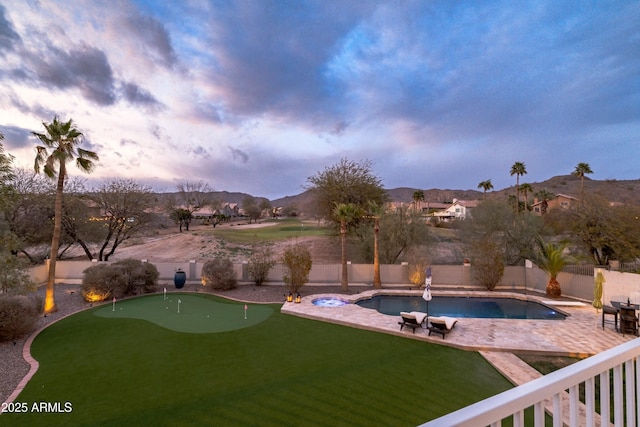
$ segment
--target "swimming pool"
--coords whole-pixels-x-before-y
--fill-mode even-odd
[[[383,314],[390,315],[399,315],[401,311],[417,311],[428,312],[429,316],[446,316],[462,318],[485,318],[563,320],[567,316],[541,303],[513,298],[479,297],[434,297],[428,304],[421,296],[383,295],[376,295],[369,299],[357,301],[358,305],[365,308],[374,309]]]

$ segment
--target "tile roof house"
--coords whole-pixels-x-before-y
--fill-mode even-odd
[[[543,200],[541,201],[536,198],[531,206],[532,211],[537,215],[542,215],[548,211],[554,209],[567,209],[571,208],[575,206],[579,203],[579,199],[565,194],[557,194],[553,199],[549,200]]]

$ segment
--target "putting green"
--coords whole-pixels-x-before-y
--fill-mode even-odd
[[[211,333],[235,330],[249,327],[257,324],[269,318],[273,312],[272,308],[266,305],[247,304],[245,309],[245,304],[217,302],[204,295],[181,293],[171,293],[166,296],[157,294],[119,301],[114,304],[108,304],[94,312],[95,316],[107,318],[129,318],[146,320],[164,328],[179,332],[192,333]]]

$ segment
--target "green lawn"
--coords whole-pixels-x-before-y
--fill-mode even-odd
[[[215,333],[181,333],[142,319],[94,315],[105,306],[83,312],[58,322],[40,334],[33,344],[32,353],[40,363],[40,368],[18,399],[31,409],[34,402],[70,402],[73,411],[66,413],[3,414],[0,419],[3,426],[120,426],[143,425],[264,426],[416,425],[510,388],[511,384],[491,367],[479,354],[409,339],[309,320],[281,314],[278,305],[270,305],[274,312],[261,322],[247,328]],[[243,305],[208,295],[213,302]],[[253,313],[249,303],[248,318]]]
[[[329,228],[302,222],[296,219],[271,220],[272,225],[265,226],[257,228],[248,228],[241,225],[231,227],[217,228],[212,232],[216,237],[233,243],[240,243],[245,244],[257,241],[268,241],[288,239],[293,237],[318,236],[327,236],[331,231]]]

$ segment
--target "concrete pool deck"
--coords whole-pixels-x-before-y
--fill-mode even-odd
[[[565,320],[493,319],[461,318],[445,339],[438,335],[428,336],[428,329],[416,329],[414,334],[410,328],[401,330],[398,323],[400,317],[381,314],[375,310],[361,307],[353,303],[377,294],[422,296],[422,291],[398,290],[383,289],[367,291],[354,295],[332,294],[319,294],[303,297],[301,303],[285,303],[280,311],[287,314],[369,330],[377,331],[472,351],[503,352],[512,353],[525,352],[561,356],[575,356],[584,357],[598,353],[638,337],[629,334],[623,335],[615,330],[613,323],[606,323],[603,330],[601,321],[602,311],[597,312],[589,303],[578,304],[570,301],[550,301],[548,297],[505,292],[454,291],[450,290],[434,291],[433,296],[479,296],[524,298],[547,304],[554,302],[554,308],[569,315]],[[334,297],[351,303],[342,306],[334,307],[315,306],[312,301],[324,297]]]

